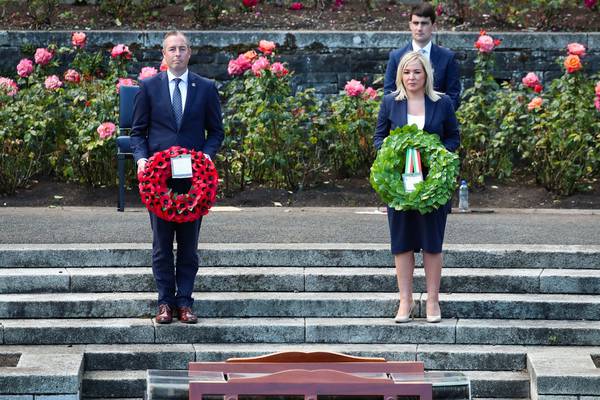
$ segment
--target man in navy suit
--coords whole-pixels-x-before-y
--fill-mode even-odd
[[[144,170],[148,157],[159,151],[165,150],[175,145],[202,152],[209,158],[214,158],[224,138],[224,134],[219,96],[214,82],[188,71],[188,67],[191,51],[188,40],[181,32],[173,31],[165,35],[162,52],[169,69],[140,82],[140,90],[135,98],[131,136],[131,144],[139,172]],[[201,220],[185,223],[168,222],[150,212],[150,219],[153,235],[152,267],[158,291],[158,301],[159,309],[156,318],[157,323],[171,323],[175,309],[179,319],[182,323],[197,323],[197,317],[192,310],[193,300],[192,295],[195,277],[198,269],[197,249]],[[190,179],[172,179],[172,189],[180,193],[189,191]],[[174,237],[177,241],[177,257],[174,263],[173,248]]]
[[[435,25],[436,14],[434,8],[428,3],[423,3],[412,8],[410,15],[409,25],[412,35],[412,41],[402,48],[390,52],[389,58],[384,80],[384,95],[396,91],[396,79],[398,64],[403,55],[411,51],[419,51],[429,60],[433,67],[434,71],[434,90],[447,94],[451,98],[455,111],[460,103],[460,98],[461,86],[459,78],[459,68],[455,58],[455,54],[450,50],[432,43],[432,38]]]

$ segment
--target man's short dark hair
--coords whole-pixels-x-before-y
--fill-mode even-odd
[[[414,15],[419,17],[430,18],[432,24],[435,23],[436,17],[435,10],[431,4],[427,2],[425,2],[418,5],[412,6],[411,12],[409,16],[409,20],[412,20],[412,16]]]

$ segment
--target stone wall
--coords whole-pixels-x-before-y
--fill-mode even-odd
[[[195,31],[189,33],[193,48],[191,70],[219,81],[227,81],[227,62],[239,52],[254,48],[260,39],[275,41],[279,46],[278,53],[296,74],[295,82],[301,87],[314,87],[322,94],[336,93],[342,88],[347,80],[367,78],[370,83],[383,76],[389,50],[403,46],[410,37],[409,32],[369,32],[257,31],[234,32],[228,31]],[[583,62],[589,72],[600,71],[600,33],[543,33],[491,32],[492,37],[502,39],[502,45],[495,51],[497,66],[495,75],[499,80],[520,79],[526,72],[533,71],[539,74],[544,82],[563,73],[563,68],[556,63],[556,57],[565,54],[567,44],[573,42],[583,43],[589,51]],[[153,31],[88,31],[88,47],[110,49],[114,44],[122,43],[131,47],[138,61],[134,71],[148,65],[158,67],[161,59],[160,51],[163,32]],[[70,32],[64,31],[41,32],[19,31],[0,31],[0,75],[15,77],[15,67],[22,55],[22,49],[44,46],[52,42],[62,45],[70,45]],[[435,35],[435,42],[456,51],[461,68],[463,86],[467,88],[471,84],[476,53],[473,44],[478,36],[477,32],[462,33],[440,32]]]

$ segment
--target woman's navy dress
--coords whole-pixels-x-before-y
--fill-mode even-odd
[[[446,205],[424,215],[416,211],[397,211],[389,206],[387,211],[391,240],[391,249],[393,254],[398,254],[409,251],[418,252],[422,250],[429,253],[441,253],[447,216],[451,208],[451,200]],[[440,99],[435,102],[425,95],[425,120],[424,131],[440,136],[442,142],[449,151],[454,151],[459,147],[460,139],[458,124],[451,100],[448,96],[442,94]],[[377,150],[381,147],[383,141],[393,129],[407,125],[407,100],[399,101],[394,100],[396,95],[392,93],[384,96],[380,108],[376,131],[374,137],[374,144]]]

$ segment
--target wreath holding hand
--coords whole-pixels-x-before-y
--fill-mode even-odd
[[[181,223],[194,221],[207,214],[214,203],[216,198],[218,179],[217,171],[212,161],[205,156],[203,152],[190,150],[178,146],[174,146],[166,150],[158,152],[149,158],[143,171],[138,175],[139,183],[139,189],[142,201],[148,209],[162,219],[173,222]],[[177,193],[168,187],[168,180],[172,177],[171,164],[171,158],[177,157],[184,154],[190,154],[192,166],[191,186],[188,193]]]
[[[408,125],[401,128],[395,128],[384,141],[371,168],[370,181],[372,186],[384,202],[397,211],[416,210],[423,214],[428,213],[444,205],[450,200],[457,185],[457,179],[459,171],[459,159],[458,155],[447,150],[443,145],[438,135],[427,133],[419,129],[414,125]],[[419,151],[423,163],[428,172],[426,178],[421,182],[416,184],[413,191],[406,192],[402,178],[406,160],[406,154],[408,148],[413,148]]]

